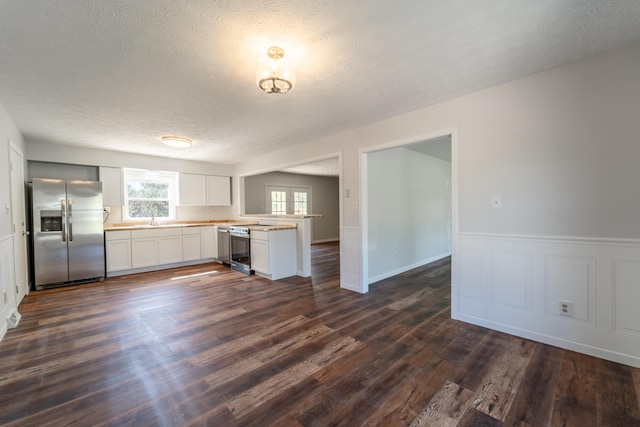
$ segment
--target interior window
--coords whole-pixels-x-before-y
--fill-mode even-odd
[[[267,206],[271,207],[271,214],[278,215],[290,214],[301,215],[306,215],[311,212],[310,199],[311,187],[297,187],[283,186],[267,185]]]
[[[173,172],[159,172],[131,169],[124,169],[125,203],[124,215],[125,219],[134,220],[142,220],[151,219],[152,217],[172,220],[175,219],[175,189],[177,177],[177,173]]]
[[[286,191],[271,191],[271,214],[286,214]]]
[[[293,211],[295,215],[306,215],[308,212],[308,200],[307,202],[308,193],[305,191],[302,192],[298,191],[293,191],[294,199],[294,211]]]

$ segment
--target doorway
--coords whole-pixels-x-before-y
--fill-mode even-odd
[[[361,292],[368,292],[370,284],[453,255],[456,222],[455,145],[455,134],[449,131],[438,135],[432,135],[377,147],[361,152],[362,212],[362,241]]]
[[[15,306],[17,307],[29,291],[27,261],[27,242],[28,234],[26,226],[26,217],[24,167],[24,161],[22,153],[11,142],[10,147],[10,176],[11,206],[11,229],[13,240],[14,270],[16,289]]]

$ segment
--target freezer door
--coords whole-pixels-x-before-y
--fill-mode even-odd
[[[95,181],[67,181],[67,197],[70,201],[74,210],[85,210],[98,209],[102,210],[103,206],[102,193],[102,183]]]
[[[34,249],[34,263],[35,283],[36,287],[47,284],[64,282],[68,280],[67,242],[63,240],[63,234],[66,230],[66,226],[61,227],[64,222],[64,213],[62,208],[65,207],[66,198],[65,191],[65,182],[61,180],[45,179],[33,179],[32,191],[33,221],[32,230]]]
[[[69,281],[81,280],[102,277],[105,275],[104,238],[102,219],[103,218],[102,209],[86,210],[79,210],[76,205],[74,200],[69,222],[69,238],[68,242],[69,270]]]

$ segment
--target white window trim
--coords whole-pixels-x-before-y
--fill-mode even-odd
[[[151,217],[129,217],[129,200],[127,192],[127,180],[131,179],[144,181],[169,183],[169,192],[168,196],[169,206],[169,217],[156,217],[156,219],[167,220],[171,221],[176,219],[177,174],[176,172],[160,171],[153,171],[138,169],[123,168],[123,190],[124,198],[123,221],[138,221],[151,220]]]

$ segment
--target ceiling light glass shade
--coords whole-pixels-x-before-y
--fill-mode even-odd
[[[285,57],[284,50],[275,46],[271,46],[267,51],[267,55],[259,57],[257,61],[256,72],[256,81],[259,87],[267,93],[279,93],[284,94],[293,89],[295,82],[295,72],[290,62]]]
[[[186,148],[192,146],[192,140],[188,138],[176,136],[164,136],[160,138],[164,144],[172,147],[179,148]]]

